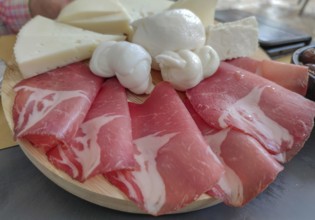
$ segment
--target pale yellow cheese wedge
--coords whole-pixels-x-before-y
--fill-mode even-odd
[[[132,31],[130,24],[131,19],[125,9],[118,0],[76,0],[67,5],[61,12],[58,17],[57,20],[63,23],[67,24],[84,29],[100,33],[107,34],[121,34],[130,35]]]
[[[95,17],[87,19],[75,19],[77,20],[63,22],[63,23],[84,29],[104,34],[123,34],[129,36],[132,32],[132,28],[128,19],[126,19],[126,15],[122,13],[116,13],[114,14],[110,14],[105,16]]]
[[[86,19],[102,16],[104,16],[117,13],[121,13],[122,10],[124,10],[118,0],[75,0],[70,3],[65,7],[62,9],[58,17],[57,18],[58,21],[64,22],[73,21],[79,19],[81,20]]]
[[[85,30],[60,23],[50,19],[39,16],[37,16],[30,20],[20,31],[17,37],[17,40],[14,49],[15,59],[24,78],[28,78],[53,69],[70,64],[71,63],[87,59],[91,57],[93,52],[100,42],[107,41],[116,41],[125,40],[125,36],[121,35],[105,35]]]
[[[216,9],[217,0],[179,0],[169,7],[171,8],[169,9],[187,9],[191,11],[199,17],[205,27],[206,27],[214,23],[215,7]]]

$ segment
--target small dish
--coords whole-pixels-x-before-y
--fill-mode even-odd
[[[312,45],[306,46],[299,49],[294,52],[291,58],[291,63],[293,64],[300,65],[304,65],[309,67],[308,73],[309,71],[309,76],[308,87],[306,96],[307,98],[312,100],[315,101],[315,45],[314,44]],[[310,61],[310,56],[307,56],[307,59],[305,59],[305,56],[303,58],[303,54],[305,55],[305,51],[310,51],[311,49],[314,54],[313,53],[312,58],[314,58],[314,60]],[[303,60],[308,60],[310,62],[303,62]]]
[[[304,64],[301,59],[302,54],[306,51],[310,49],[314,49],[315,51],[315,44],[311,45],[309,45],[298,49],[294,52],[291,58],[291,63],[299,65],[305,65],[306,63]],[[315,61],[314,59],[314,63],[315,65]]]

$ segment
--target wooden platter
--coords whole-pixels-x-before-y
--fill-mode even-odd
[[[69,192],[85,200],[108,208],[131,213],[144,213],[119,190],[108,182],[103,176],[99,175],[90,179],[83,183],[74,180],[62,171],[56,169],[47,159],[46,155],[26,141],[18,141],[18,143],[25,154],[29,159],[42,173],[59,186]],[[12,108],[14,101],[15,95],[13,88],[18,82],[22,80],[22,77],[14,61],[10,60],[7,64],[7,68],[4,76],[2,88],[2,102],[5,116],[11,130],[13,130]],[[189,205],[178,211],[178,213],[181,213],[193,211],[216,205],[222,201],[210,197],[206,195],[202,195],[199,199]],[[143,102],[144,97],[132,95],[128,94],[128,99],[134,102]],[[259,50],[254,57],[261,59],[268,58],[262,50]],[[153,71],[153,81],[156,82],[161,80],[159,73]]]

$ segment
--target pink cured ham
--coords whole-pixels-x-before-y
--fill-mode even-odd
[[[292,91],[302,95],[305,96],[307,91],[308,81],[309,77],[308,73],[308,69],[306,66],[290,64],[269,60],[263,60],[258,70],[257,70],[259,75],[260,74],[265,78],[277,83],[278,84]]]
[[[239,58],[228,61],[228,63],[253,73],[255,73],[284,87],[292,91],[305,96],[307,91],[308,79],[309,79],[308,74],[308,68],[304,66],[284,63],[276,61],[270,60],[264,60],[260,61],[246,57],[242,57],[244,58]]]
[[[226,62],[235,66],[243,69],[253,73],[256,73],[262,61],[258,60],[248,57],[241,57],[239,58],[234,59],[230,60],[227,60]]]
[[[133,169],[136,165],[134,157],[135,150],[132,141],[131,122],[125,89],[120,84],[115,77],[107,80],[103,85],[100,91],[96,97],[84,121],[81,125],[76,135],[72,141],[66,143],[65,146],[58,146],[47,153],[49,160],[58,168],[65,171],[71,176],[79,181],[83,181],[94,175],[122,169]]]
[[[185,104],[202,133],[206,141],[221,161],[224,166],[225,172],[220,181],[207,193],[211,196],[222,200],[228,205],[235,206],[242,206],[254,198],[273,182],[279,173],[283,168],[263,147],[260,143],[250,136],[238,131],[228,128],[221,130],[214,129],[204,122],[200,116],[195,111],[188,100]]]
[[[208,144],[213,147],[213,148],[225,166],[225,174],[220,180],[208,193],[210,195],[224,200],[225,204],[238,207],[246,204],[257,196],[269,186],[276,178],[279,173],[283,168],[263,147],[260,143],[250,136],[232,129],[224,129],[224,130],[211,134],[205,135]]]
[[[175,91],[168,83],[162,82],[156,86],[150,97],[142,104],[129,103],[131,115],[134,143],[138,152],[136,159],[139,167],[133,171],[114,172],[106,175],[106,178],[120,189],[133,201],[142,209],[153,215],[159,215],[173,212],[179,209],[195,200],[203,193],[210,189],[219,179],[223,173],[223,168],[220,162],[205,142],[199,130],[179,97]]]
[[[70,141],[74,136],[85,117],[103,81],[100,77],[98,77],[91,73],[87,64],[80,62],[51,71],[22,81],[15,86],[14,90],[16,93],[13,109],[14,131],[15,138],[27,140],[35,146],[47,151],[52,148],[61,143]]]
[[[213,76],[208,78],[195,87],[186,92],[188,98],[199,115],[211,126],[220,130],[231,127],[250,135],[260,142],[271,154],[278,154],[288,151],[297,152],[303,147],[304,143],[308,138],[313,127],[313,121],[315,114],[315,103],[272,82],[259,76],[252,74],[245,70],[236,67],[227,63],[222,62],[218,70]]]

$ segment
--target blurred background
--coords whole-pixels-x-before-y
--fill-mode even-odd
[[[268,18],[276,20],[279,24],[283,23],[293,28],[307,33],[313,37],[313,43],[315,38],[315,0],[252,0],[218,0],[217,10],[230,9],[238,9],[248,11],[260,15],[267,16]]]

